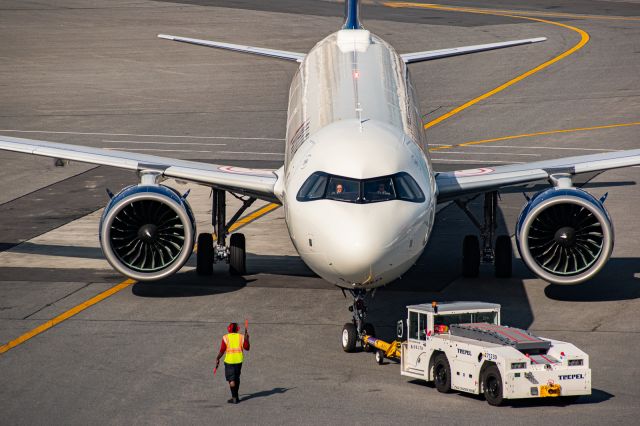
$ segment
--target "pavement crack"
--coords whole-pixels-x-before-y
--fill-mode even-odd
[[[25,320],[40,312],[48,307],[52,306],[70,296],[86,288],[92,284],[88,283],[84,285],[57,299],[52,302],[46,304],[35,311],[22,318],[22,320]]]

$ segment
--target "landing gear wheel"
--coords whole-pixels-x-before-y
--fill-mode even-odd
[[[213,271],[214,254],[213,243],[213,236],[209,233],[199,233],[197,240],[197,263],[196,270],[197,274],[205,276],[212,275]]]
[[[480,257],[480,246],[478,237],[474,235],[466,235],[463,241],[462,273],[463,276],[469,278],[477,277],[479,273]]]
[[[381,350],[377,350],[375,354],[375,358],[377,363],[380,365],[382,365],[384,361],[384,352]]]
[[[486,370],[482,380],[484,392],[484,395],[488,403],[493,406],[498,406],[502,404],[503,400],[503,391],[501,375],[497,366],[491,365]]]
[[[434,364],[434,378],[435,386],[438,391],[442,393],[446,393],[450,392],[451,388],[451,372],[450,365],[447,358],[445,354],[439,354],[435,357]]]
[[[495,276],[498,278],[508,278],[512,276],[512,249],[511,240],[508,235],[501,235],[497,237],[494,251],[495,255],[494,260]]]
[[[357,338],[357,331],[355,325],[351,323],[347,323],[343,326],[342,335],[342,347],[344,351],[350,353],[355,351]]]
[[[363,333],[370,336],[375,337],[375,329],[372,323],[366,323],[363,329]],[[371,352],[375,349],[366,343],[363,348],[365,352]]]
[[[230,250],[229,259],[230,271],[231,275],[242,275],[246,274],[246,253],[245,246],[246,246],[244,234],[239,233],[235,233],[230,236]]]

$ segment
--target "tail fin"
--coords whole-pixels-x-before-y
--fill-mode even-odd
[[[345,22],[342,29],[362,29],[363,27],[359,20],[359,11],[360,7],[359,0],[345,0]]]

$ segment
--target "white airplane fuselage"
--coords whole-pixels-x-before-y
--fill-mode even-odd
[[[383,285],[399,277],[413,265],[426,246],[434,221],[436,201],[436,187],[414,90],[405,63],[389,44],[365,30],[342,30],[323,39],[307,54],[293,80],[290,89],[287,124],[284,173],[282,183],[276,185],[276,194],[283,202],[287,227],[294,246],[305,263],[322,278],[341,287],[353,289],[369,289]],[[406,173],[417,183],[424,196],[419,202],[394,199],[372,202],[338,200],[325,198],[301,201],[299,197],[301,186],[316,172],[376,183],[370,179]],[[400,194],[401,188],[389,189],[398,183],[395,179],[386,189]]]

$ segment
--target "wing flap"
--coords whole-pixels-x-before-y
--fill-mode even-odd
[[[80,162],[140,171],[147,170],[161,171],[165,178],[174,178],[254,196],[265,200],[279,203],[274,193],[274,186],[277,180],[277,176],[274,170],[253,169],[183,160],[174,159],[163,157],[83,146],[58,143],[52,142],[0,136],[0,149],[10,151]]]
[[[552,175],[558,173],[568,173],[573,175],[594,172],[600,172],[613,169],[640,165],[640,149],[599,154],[595,154],[520,164],[445,172],[436,174],[436,181],[438,189],[438,202],[443,202],[471,194],[495,190],[507,186],[513,186],[547,179]]]
[[[516,46],[546,41],[546,37],[537,37],[539,38],[534,38],[501,42],[477,45],[466,46],[443,49],[410,53],[400,55],[406,64],[432,60],[468,54],[492,50]]]
[[[264,56],[293,61],[300,62],[304,59],[305,54],[294,52],[279,50],[262,48],[250,46],[198,39],[183,37],[161,34],[157,37],[164,39],[185,43],[221,49]]]

